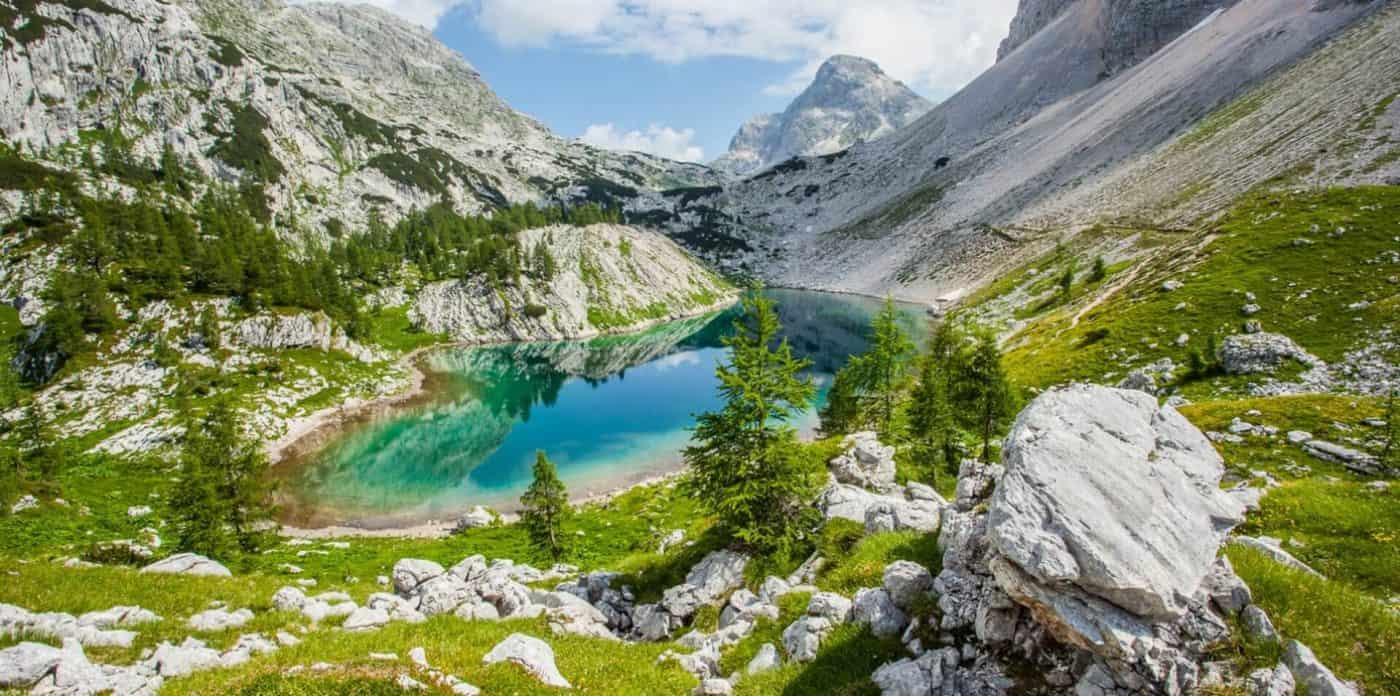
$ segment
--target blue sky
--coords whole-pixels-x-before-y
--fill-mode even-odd
[[[737,127],[754,114],[779,111],[809,82],[823,59],[841,52],[875,60],[886,72],[935,102],[951,94],[991,64],[1018,0],[598,0],[367,0],[431,30],[444,43],[462,53],[509,104],[543,121],[559,134],[616,149],[636,149],[678,159],[708,161],[723,153]]]

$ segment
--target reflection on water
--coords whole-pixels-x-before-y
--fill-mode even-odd
[[[720,341],[730,332],[734,311],[664,325],[640,334],[577,342],[522,344],[444,350],[429,355],[423,366],[441,377],[427,404],[396,411],[354,427],[311,458],[288,466],[282,488],[287,521],[305,526],[348,522],[369,525],[400,524],[447,516],[475,504],[510,506],[528,484],[535,450],[546,450],[573,492],[601,490],[678,467],[694,414],[718,406],[713,369],[725,354]],[[821,293],[771,290],[795,354],[813,361],[812,374],[823,388],[848,356],[865,348],[865,330],[878,301]],[[909,307],[905,317],[910,330],[923,335],[922,317]],[[813,409],[799,425],[810,429],[816,420]]]

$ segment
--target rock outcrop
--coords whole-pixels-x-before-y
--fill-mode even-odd
[[[551,647],[542,640],[515,632],[491,649],[482,660],[487,666],[503,662],[511,662],[518,665],[544,685],[568,689],[573,687],[559,671],[555,663],[554,653]]]

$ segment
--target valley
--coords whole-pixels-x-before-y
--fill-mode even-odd
[[[501,99],[463,55],[417,25],[369,5],[242,0],[0,0],[0,598],[0,694],[730,694],[1368,696],[1400,692],[1400,12],[1395,0],[1022,0],[992,64],[941,103],[932,103],[864,57],[832,55],[784,112],[754,116],[710,166],[567,140]]]

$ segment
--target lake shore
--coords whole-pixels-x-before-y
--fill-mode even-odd
[[[407,385],[395,393],[370,399],[355,399],[288,420],[285,432],[279,437],[266,443],[263,451],[271,464],[276,465],[288,459],[310,455],[332,440],[345,428],[373,416],[418,403],[428,394],[429,372],[422,365],[422,360],[431,353],[443,350],[507,344],[511,342],[458,340],[434,344],[416,349],[398,358],[397,366],[407,372]],[[609,336],[618,336],[640,333],[664,324],[721,312],[733,306],[739,299],[740,293],[736,290],[715,303],[659,319],[649,320],[620,329],[607,331],[593,331],[560,340],[583,341]],[[525,338],[517,343],[538,342]]]

